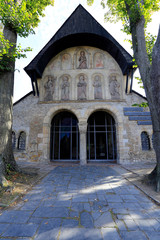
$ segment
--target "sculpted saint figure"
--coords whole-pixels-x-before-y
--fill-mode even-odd
[[[78,91],[78,100],[85,100],[86,98],[86,92],[87,82],[86,84],[84,75],[80,75],[78,85],[77,83]]]
[[[55,80],[57,79],[51,76],[48,76],[48,80],[44,85],[45,92],[44,99],[46,101],[52,101],[53,99],[53,95],[55,91]]]
[[[81,50],[79,60],[79,64],[78,69],[87,69],[87,59],[85,55],[85,53],[86,52],[82,51]]]
[[[94,84],[93,82],[94,90],[94,98],[97,99],[102,99],[102,85],[101,81],[100,76],[96,75],[94,79]]]
[[[69,89],[70,85],[68,76],[63,76],[63,79],[61,89],[61,99],[64,100],[69,100]]]
[[[113,99],[119,99],[120,98],[120,94],[119,91],[120,85],[117,81],[116,76],[112,76],[110,77],[109,86],[111,97]]]

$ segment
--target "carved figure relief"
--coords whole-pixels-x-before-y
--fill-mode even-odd
[[[62,80],[61,91],[61,99],[64,100],[69,100],[69,91],[70,85],[68,76],[63,76]]]
[[[86,92],[87,82],[86,84],[84,75],[80,75],[79,77],[79,81],[77,85],[78,89],[78,100],[85,100],[87,96],[86,97]]]
[[[96,53],[94,56],[94,68],[104,68],[104,59],[103,54],[99,53]]]
[[[55,85],[56,77],[52,76],[48,76],[48,80],[44,85],[45,92],[44,97],[44,101],[52,101],[53,99],[53,95],[55,91]]]
[[[78,69],[87,69],[88,68],[87,65],[87,59],[85,55],[85,51],[80,51],[80,56],[78,60],[79,60],[79,64]]]
[[[61,59],[62,63],[62,70],[71,69],[72,67],[71,56],[69,54],[65,53],[62,57]]]
[[[116,77],[117,76],[111,76],[109,82],[109,88],[112,100],[113,99],[119,99],[120,98],[120,94],[119,91],[120,85],[117,80]]]
[[[94,78],[94,84],[93,82],[94,90],[94,99],[102,99],[102,86],[101,79],[99,75],[96,75]]]

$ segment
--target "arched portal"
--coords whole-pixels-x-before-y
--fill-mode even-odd
[[[87,157],[88,161],[100,160],[107,161],[116,161],[117,159],[117,153],[116,132],[116,126],[114,118],[108,113],[106,112],[100,111],[96,111],[98,112],[95,112],[90,116],[88,120],[87,137]]]
[[[69,112],[65,111],[61,112],[54,116],[54,117],[51,123],[51,148],[50,154],[51,160],[68,160],[70,161],[79,159],[79,138],[78,121],[75,115]]]

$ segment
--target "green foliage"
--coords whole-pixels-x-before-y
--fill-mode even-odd
[[[156,41],[156,36],[151,35],[153,34],[147,33],[146,34],[145,38],[146,40],[146,46],[148,57],[151,64],[152,62],[152,53],[153,47]]]
[[[43,11],[44,10],[46,6],[54,4],[54,0],[19,0],[21,1],[15,0],[0,0],[0,20],[3,24],[4,25],[8,27],[17,33],[18,33],[19,36],[23,37],[27,37],[30,33],[34,33],[34,28],[37,27],[41,16],[43,17],[44,16]]]
[[[0,48],[0,73],[1,73],[5,71],[12,71],[15,69],[12,69],[12,64],[11,64],[16,58],[20,59],[21,57],[24,58],[26,57],[26,55],[25,53],[33,50],[29,47],[22,49],[22,48],[20,44],[16,47],[15,48],[14,44],[5,39],[2,33],[0,31],[0,43],[1,41]]]
[[[93,4],[94,0],[87,0],[87,4],[90,6]]]
[[[137,83],[142,85],[142,86],[139,87],[141,88],[145,88],[143,87],[142,83],[143,85],[142,80],[140,77],[135,77],[135,79],[139,82]]]
[[[149,106],[147,102],[143,102],[140,104],[134,104],[131,106],[140,107],[144,107],[145,108]]]
[[[30,34],[34,34],[34,28],[38,26],[38,24],[40,21],[40,17],[44,16],[43,10],[44,10],[46,6],[54,4],[54,0],[0,0],[0,23],[1,23],[15,33],[22,37],[26,37]],[[16,47],[14,44],[5,39],[3,34],[4,33],[0,32],[0,72],[13,70],[11,66],[12,66],[12,62],[17,58],[26,57],[25,52],[30,51],[31,51],[31,48],[27,47],[29,48],[22,49],[20,45]]]
[[[107,4],[108,9],[106,15],[105,13],[105,18],[107,21],[116,22],[120,20],[122,21],[123,27],[123,31],[127,33],[128,34],[132,33],[131,32],[132,25],[137,23],[141,18],[143,16],[145,20],[145,28],[147,25],[151,20],[151,18],[152,14],[160,9],[160,4],[159,0],[151,0],[153,1],[147,0],[102,0],[101,3],[104,8]]]

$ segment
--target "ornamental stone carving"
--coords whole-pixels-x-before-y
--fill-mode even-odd
[[[44,101],[52,101],[53,99],[53,95],[55,91],[55,85],[56,77],[52,76],[48,76],[48,80],[44,85],[45,92],[44,97]]]
[[[62,66],[62,70],[72,69],[72,60],[70,54],[65,53],[64,55],[63,53],[61,60]]]
[[[79,64],[78,69],[87,69],[88,68],[87,65],[87,59],[85,53],[85,51],[80,51],[80,55],[78,61],[79,59]]]
[[[86,91],[87,83],[85,81],[85,77],[82,73],[79,77],[79,81],[77,85],[77,89],[78,93],[77,96],[78,94],[78,100],[85,100],[86,98]]]
[[[102,99],[102,86],[101,79],[99,75],[96,75],[94,78],[94,84],[93,82],[94,90],[94,99]]]
[[[69,100],[69,94],[70,90],[69,87],[70,89],[69,77],[67,76],[63,76],[62,80],[61,91],[61,99],[64,100]]]
[[[79,127],[79,132],[83,134],[86,134],[87,128],[87,122],[85,121],[81,121],[81,119],[78,125]]]
[[[117,80],[116,77],[117,76],[110,76],[109,84],[109,88],[112,100],[113,99],[119,99],[120,98],[120,94],[119,91],[120,85]]]
[[[98,68],[103,69],[104,67],[104,58],[103,54],[99,53],[95,53],[94,58],[94,68]]]

